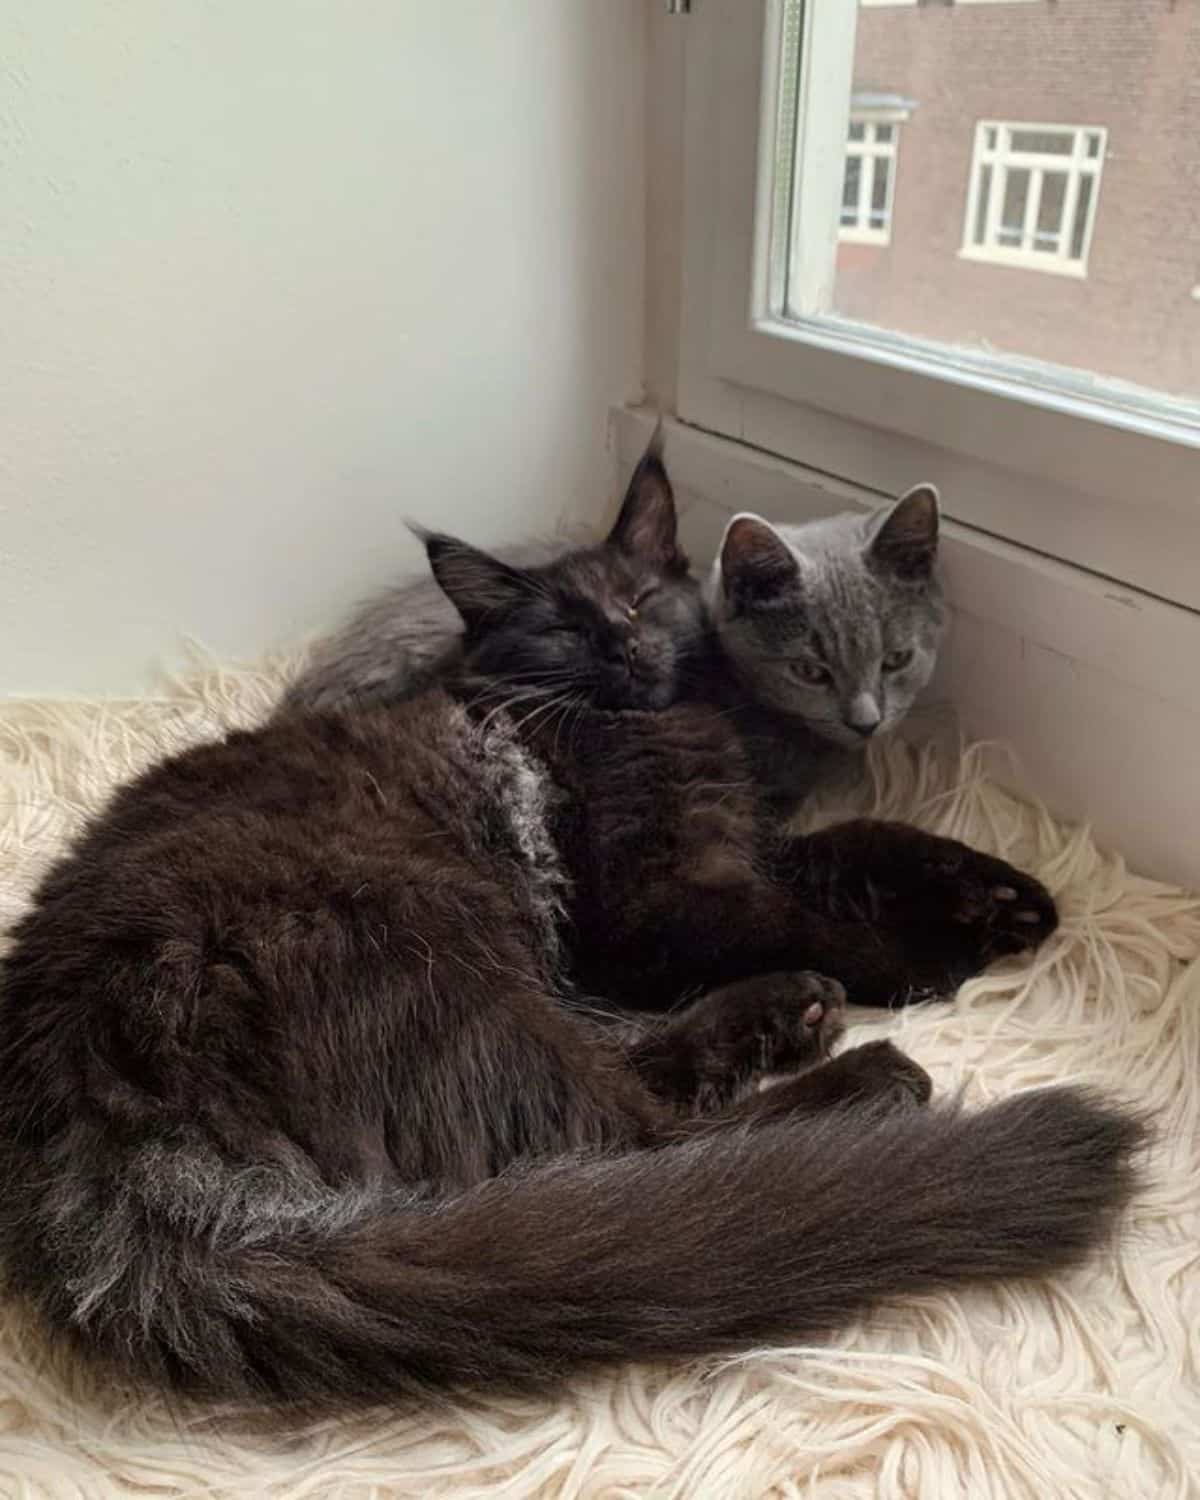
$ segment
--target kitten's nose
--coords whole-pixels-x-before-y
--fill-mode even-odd
[[[620,666],[631,671],[637,659],[639,647],[637,637],[627,631],[611,635],[602,643],[601,653],[605,660],[614,666]]]
[[[875,698],[870,693],[863,693],[856,696],[847,707],[844,720],[848,727],[864,738],[870,737],[879,727],[882,717]]]

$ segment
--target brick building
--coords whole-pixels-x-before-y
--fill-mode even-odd
[[[838,314],[900,331],[1066,365],[1200,399],[1200,0],[861,0],[835,300]]]

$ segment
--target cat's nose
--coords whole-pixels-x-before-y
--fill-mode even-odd
[[[600,652],[605,661],[615,666],[628,665],[634,653],[631,647],[631,642],[624,636],[612,635],[601,642]]]
[[[860,693],[847,706],[844,717],[845,724],[865,739],[876,733],[883,719],[875,699],[870,693]]]
[[[627,669],[632,669],[639,655],[639,644],[637,635],[627,629],[613,632],[602,642],[601,652],[606,661],[615,666],[623,666]]]

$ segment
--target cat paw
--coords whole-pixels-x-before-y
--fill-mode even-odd
[[[970,937],[981,967],[999,957],[1035,949],[1056,930],[1059,918],[1052,896],[1039,881],[1005,862],[966,848],[957,858],[949,860],[939,882],[951,892],[947,913],[949,921]]]
[[[755,1059],[756,1070],[769,1071],[819,1063],[829,1058],[845,1027],[846,991],[837,980],[810,971],[781,971],[755,977],[730,987],[723,994],[727,1027],[753,1036],[758,1055]]]
[[[889,934],[888,960],[854,982],[855,999],[894,1006],[948,995],[999,958],[1035,949],[1056,930],[1059,919],[1052,896],[1039,881],[1000,859],[951,840],[921,835],[914,830],[895,845],[895,857],[873,880],[871,922]]]
[[[837,980],[807,971],[778,974],[782,1001],[792,1007],[792,1029],[795,1033],[797,1016],[799,1021],[799,1033],[797,1037],[797,1060],[823,1060],[830,1057],[834,1043],[841,1037],[845,1029],[846,991]]]
[[[954,840],[931,835],[905,824],[864,821],[836,826],[804,844],[813,899],[839,921],[865,929],[863,943],[846,951],[846,972],[854,998],[862,1003],[905,1004],[924,995],[945,995],[999,957],[1036,948],[1056,929],[1058,918],[1053,899],[1040,882],[1010,864]]]
[[[889,1041],[881,1040],[854,1047],[840,1054],[827,1067],[838,1072],[839,1092],[850,1101],[876,1100],[908,1109],[926,1104],[932,1095],[932,1082],[926,1071]]]

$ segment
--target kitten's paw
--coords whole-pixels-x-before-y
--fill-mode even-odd
[[[768,1071],[816,1064],[828,1059],[845,1026],[846,991],[837,980],[809,971],[778,971],[743,981],[719,993],[723,1011],[723,1029],[727,1036],[743,1035],[754,1040],[756,1071]]]
[[[927,1103],[932,1093],[932,1081],[923,1068],[887,1040],[865,1043],[841,1053],[828,1066],[830,1070],[837,1070],[842,1091],[847,1099],[888,1101],[899,1107],[911,1108]]]
[[[795,1036],[797,1060],[810,1058],[814,1061],[827,1059],[831,1054],[833,1046],[845,1030],[846,991],[837,980],[808,971],[797,971],[771,976],[779,982],[779,998],[790,1007],[790,1028]],[[797,1017],[800,1031],[796,1033]]]
[[[1049,892],[1037,880],[1005,862],[964,848],[959,856],[946,861],[952,867],[941,872],[941,883],[950,887],[949,919],[971,937],[981,967],[998,957],[1034,949],[1053,933],[1058,924],[1057,910]]]

